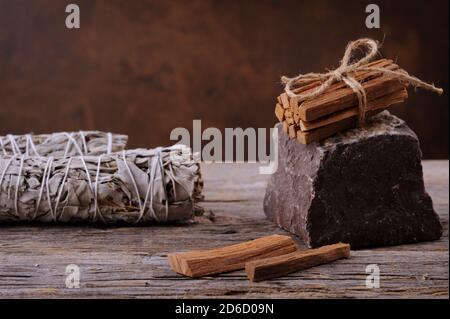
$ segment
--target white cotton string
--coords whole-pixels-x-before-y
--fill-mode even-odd
[[[21,150],[16,141],[15,136],[11,135],[8,135],[9,138],[12,146],[14,150],[14,155],[22,155],[22,154]]]
[[[164,168],[162,160],[161,151],[159,148],[158,151],[157,161],[159,164],[160,171],[161,177],[161,184],[163,188],[164,192],[165,200],[165,222],[167,222],[169,213],[169,200],[167,192],[167,186],[165,182],[165,177]],[[173,185],[173,188],[175,188],[175,185]]]
[[[17,177],[17,179],[15,191],[15,198],[14,202],[15,208],[15,212],[17,217],[21,218],[18,205],[18,194],[20,185],[21,177],[22,172],[24,164],[24,156],[21,156],[20,161],[19,171]]]
[[[91,178],[90,173],[87,166],[83,153],[81,149],[78,144],[73,137],[73,134],[64,133],[68,138],[74,145],[80,156],[78,157],[81,161],[86,173],[86,175],[91,192],[94,193],[94,189]],[[66,151],[64,157],[67,157],[68,148],[66,148]],[[71,160],[74,157],[70,157]],[[85,136],[83,135],[82,135],[83,137]]]
[[[94,186],[92,182],[89,170],[86,163],[82,149],[81,149],[76,141],[73,137],[73,133],[69,134],[65,132],[64,134],[68,137],[68,142],[64,156],[65,157],[67,157],[70,145],[73,144],[80,156],[78,157],[80,160],[85,170],[88,183],[90,190],[93,195],[95,191]],[[81,140],[82,140],[83,147],[87,150],[87,147],[85,139],[84,133],[80,131]],[[72,161],[73,157],[70,157],[70,161]],[[97,209],[97,207],[94,215],[95,216]]]
[[[25,146],[25,155],[28,156],[29,156],[29,143],[28,138],[26,135]]]
[[[8,161],[4,168],[0,177],[0,188],[1,188],[3,181],[3,180],[8,169],[10,165],[15,158],[16,157],[11,157]]]
[[[85,135],[83,131],[79,131],[80,136],[82,141],[82,143],[84,150],[84,154],[88,154],[88,149],[86,141],[86,139]]]
[[[176,178],[175,178],[172,165],[169,165],[169,170],[168,175],[171,180],[172,184],[174,187],[173,186],[174,197],[177,198],[177,193],[175,185],[175,182],[177,182]]]
[[[99,215],[104,222],[104,219],[99,209],[98,208],[97,200],[98,196],[97,191],[97,186],[99,170],[101,162],[101,156],[99,156],[98,160],[97,173],[95,183],[93,184],[90,174],[90,172],[87,166],[84,156],[79,156],[78,159],[80,159],[83,166],[85,170],[89,188],[90,188],[92,194],[94,194],[94,220],[95,220],[97,212],[98,211],[99,211]],[[70,157],[68,162],[64,180],[62,187],[63,187],[68,176],[68,174],[70,170],[70,164],[74,157]]]
[[[124,150],[123,149],[122,154],[123,160],[127,170],[132,182],[134,189],[136,193],[140,211],[141,213],[143,210],[143,209],[138,189],[137,184],[133,175],[129,167],[126,156],[126,151]]]
[[[88,183],[88,185],[90,189],[92,194],[95,194],[95,189],[97,185],[97,178],[95,184],[92,183],[92,178],[91,180],[90,172],[87,166],[84,156],[79,156],[78,159],[80,159],[83,166],[84,167]],[[95,206],[94,219],[97,211],[97,195],[95,195]],[[70,161],[73,161],[71,160],[75,158],[74,157],[70,157]],[[65,174],[68,174],[69,169],[67,169],[67,173]],[[71,163],[67,164],[70,165],[70,164]],[[101,156],[99,159],[100,160]]]
[[[54,158],[53,157],[49,157],[49,159],[50,163],[46,178],[44,175],[44,183],[46,186],[47,200],[52,217],[55,221],[55,213],[54,213],[51,201],[50,195],[50,191],[49,182],[52,169],[53,162]]]
[[[31,134],[27,134],[26,137],[26,153],[27,157],[29,154],[29,145],[33,151],[35,155],[39,157],[40,155],[37,150],[32,138]]]
[[[102,160],[102,156],[101,154],[98,158],[97,166],[96,175],[94,186],[94,222],[96,219],[97,209],[99,213],[99,215],[104,222],[104,218],[102,214],[100,209],[98,209],[98,186],[100,175],[100,171]]]
[[[73,157],[70,157],[68,160],[65,172],[63,178],[63,179],[59,187],[59,189],[55,205],[54,212],[54,221],[57,221],[58,219],[57,215],[58,213],[57,209],[58,209],[59,204],[62,193],[69,173],[71,163],[73,159]],[[61,212],[60,216],[62,214]]]
[[[45,189],[45,184],[47,173],[51,164],[52,160],[52,158],[48,158],[45,166],[42,178],[40,190],[37,202],[36,203],[36,208],[33,216],[33,220],[35,219],[39,210],[40,205],[43,193],[44,187]]]
[[[165,222],[167,222],[169,214],[169,200],[167,192],[167,186],[165,180],[164,166],[162,159],[162,148],[157,148],[156,153],[150,162],[149,158],[149,165],[151,165],[149,183],[146,194],[143,206],[145,210],[148,200],[149,202],[149,210],[151,215],[155,220],[159,222],[159,218],[156,214],[153,207],[154,191],[156,180],[157,182],[156,173],[157,169],[159,168],[161,176],[161,185],[163,188],[165,199],[164,197],[165,205]],[[174,190],[175,188],[175,184],[173,184]],[[150,194],[150,199],[148,198]],[[139,217],[138,221],[141,219]],[[140,213],[143,215],[143,212]]]
[[[94,190],[94,189],[91,178],[90,173],[87,166],[84,156],[79,156],[81,157],[77,157],[80,159],[85,170],[88,182],[91,192],[95,191]]]
[[[1,189],[5,175],[9,167],[12,162],[12,161],[16,159],[17,158],[14,157],[10,158],[4,168],[0,177],[0,189]],[[8,199],[9,197],[9,185],[8,183]],[[8,212],[8,213],[14,217],[15,217],[12,213]]]
[[[9,139],[14,156],[22,155],[22,153],[18,145],[17,144],[13,135],[8,134],[7,137]]]
[[[0,137],[0,145],[2,149],[3,154],[6,156],[8,155],[7,151],[6,151],[3,141],[3,137]]]
[[[123,158],[125,164],[129,175],[138,198],[137,198],[139,205],[140,213],[136,221],[137,224],[144,217],[146,210],[148,201],[149,203],[149,209],[150,215],[155,221],[160,222],[159,218],[153,208],[154,192],[155,183],[157,179],[156,176],[156,172],[159,166],[161,170],[161,182],[164,189],[165,197],[165,204],[166,208],[165,221],[168,221],[169,208],[167,192],[164,177],[164,172],[162,172],[163,168],[161,156],[161,148],[156,149],[156,153],[149,164],[151,165],[150,170],[149,182],[147,188],[143,204],[141,200],[136,182],[131,170],[128,165],[125,151],[122,152]]]
[[[68,141],[64,155],[64,157],[67,157],[67,153],[68,155],[70,145],[73,143],[76,150],[79,154],[81,156],[83,156],[84,155],[81,149],[76,141],[73,137],[73,133],[69,134],[66,132],[63,133],[67,136],[67,137],[69,141]]]
[[[157,221],[159,221],[159,219],[155,212],[153,207],[154,185],[156,170],[156,165],[155,158],[156,160],[156,154],[151,161],[150,158],[148,161],[150,168],[149,184],[148,184],[145,198],[143,207],[144,207],[144,211],[149,197],[150,194],[150,202],[149,209],[151,217],[152,217]],[[144,214],[143,210],[142,210],[140,215],[136,222],[136,223],[140,221]],[[157,152],[157,155],[161,153]]]
[[[122,152],[123,160],[136,194],[139,207],[139,216],[136,221],[136,223],[141,221],[148,212],[152,220],[159,222],[162,218],[156,214],[154,206],[154,200],[156,184],[160,178],[164,193],[165,215],[164,221],[169,220],[169,196],[167,190],[166,179],[173,184],[173,190],[176,197],[176,184],[179,184],[187,192],[185,185],[179,183],[175,175],[170,162],[166,163],[168,166],[166,173],[162,155],[163,149],[159,147],[150,159],[148,159],[149,165],[148,171],[149,177],[145,198],[143,203],[137,183],[129,164],[126,151]],[[43,167],[42,179],[33,216],[33,220],[37,217],[43,200],[45,195],[53,221],[57,222],[61,217],[64,212],[64,207],[60,209],[63,194],[70,175],[71,166],[73,166],[73,160],[78,157],[70,157],[62,163],[56,165],[61,165],[65,166],[64,174],[56,188],[56,199],[52,202],[50,190],[50,181],[55,163],[53,157],[48,157]],[[87,175],[89,186],[94,197],[94,211],[93,220],[96,221],[99,217],[103,222],[105,220],[99,207],[99,188],[101,180],[100,176],[103,154],[97,157],[97,165],[95,177],[95,181],[92,181],[87,163],[83,156],[79,157],[85,170]],[[22,219],[19,201],[19,191],[21,184],[23,171],[25,164],[26,156],[21,156],[19,170],[15,187],[14,198],[15,213],[18,218]],[[0,176],[0,188],[1,188],[9,167],[13,161],[19,158],[15,156],[6,161]],[[157,175],[159,169],[160,176]]]
[[[67,142],[64,154],[63,156],[64,158],[68,156],[67,155],[68,153],[72,142],[71,135],[70,135],[67,133],[62,133],[67,136]]]
[[[107,141],[108,139],[107,146],[107,154],[110,154],[112,151],[112,133],[108,132],[107,135]]]

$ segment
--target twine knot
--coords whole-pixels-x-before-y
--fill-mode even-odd
[[[393,76],[409,85],[422,88],[436,93],[441,95],[443,90],[410,75],[403,70],[395,71],[377,67],[368,67],[367,64],[376,56],[379,51],[379,45],[377,41],[367,38],[363,38],[349,43],[347,46],[339,67],[325,73],[315,73],[301,74],[291,78],[284,76],[280,79],[285,86],[285,91],[290,98],[294,98],[299,103],[304,101],[313,99],[323,93],[333,84],[339,82],[343,82],[354,91],[358,98],[359,118],[360,126],[365,123],[367,104],[367,96],[364,87],[350,74],[356,71],[373,71]],[[304,86],[318,81],[323,83],[309,93],[297,94],[293,92],[293,86]],[[358,59],[354,58],[356,51],[361,48],[365,48],[365,55]]]

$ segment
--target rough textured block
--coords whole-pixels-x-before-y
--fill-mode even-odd
[[[365,129],[354,129],[327,139],[319,143],[303,145],[287,136],[279,126],[279,166],[277,172],[271,176],[264,201],[264,210],[267,217],[283,228],[299,236],[311,247],[315,247],[339,242],[350,243],[352,248],[374,246],[393,245],[440,239],[443,230],[438,217],[434,211],[431,198],[425,191],[421,161],[421,153],[417,136],[402,120],[385,111],[369,120]]]

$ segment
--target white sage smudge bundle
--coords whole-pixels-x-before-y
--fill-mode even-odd
[[[0,156],[0,222],[18,222],[25,221],[48,222],[96,222],[108,224],[152,222],[176,222],[190,220],[196,212],[196,200],[201,197],[202,185],[199,164],[187,147],[179,145],[166,148],[130,150],[97,156],[49,157],[25,156]]]
[[[65,132],[49,134],[35,135],[30,134],[22,135],[14,135],[0,136],[0,156],[18,156],[22,155],[31,156],[42,156],[65,157],[87,155],[102,155],[100,154],[122,151],[126,146],[128,138],[126,135],[115,134],[96,131],[81,131],[79,132]]]

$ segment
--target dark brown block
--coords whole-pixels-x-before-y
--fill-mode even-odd
[[[442,227],[433,207],[431,198],[426,192],[424,186],[419,142],[414,132],[400,119],[385,111],[369,120],[365,129],[355,129],[336,135],[321,142],[304,145],[288,137],[279,127],[279,164],[277,172],[271,176],[264,201],[264,210],[267,217],[283,228],[299,236],[311,247],[316,247],[341,242],[350,243],[353,248],[374,246],[395,245],[440,239],[442,232]]]

